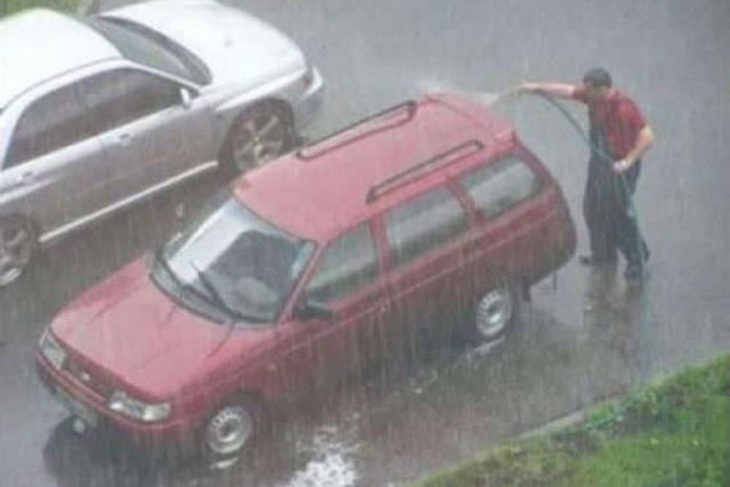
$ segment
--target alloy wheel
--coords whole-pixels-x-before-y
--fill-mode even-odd
[[[232,148],[232,158],[238,172],[242,173],[260,166],[266,162],[279,156],[285,148],[288,136],[288,128],[286,122],[276,111],[263,111],[242,120],[233,135]]]
[[[31,258],[33,250],[33,238],[30,232],[24,226],[17,224],[8,224],[4,225],[0,225],[0,286],[5,286],[11,283],[20,277]]]

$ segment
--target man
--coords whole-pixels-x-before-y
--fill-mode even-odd
[[[577,100],[587,105],[589,114],[591,150],[587,180],[583,201],[583,212],[589,232],[591,254],[580,257],[583,264],[615,264],[617,257],[617,249],[622,253],[627,262],[625,277],[629,282],[637,282],[643,278],[641,273],[649,253],[648,248],[640,235],[635,217],[630,210],[629,197],[634,193],[641,168],[641,158],[654,141],[653,131],[634,102],[613,86],[610,74],[604,68],[594,68],[585,73],[582,84],[577,85],[560,83],[524,83],[517,88],[517,92],[538,92],[562,98]]]

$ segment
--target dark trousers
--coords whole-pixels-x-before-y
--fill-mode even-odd
[[[590,161],[588,176],[583,201],[583,212],[589,233],[591,253],[595,261],[616,262],[618,250],[626,258],[628,270],[638,270],[648,255],[648,248],[646,242],[640,236],[636,219],[628,200],[635,192],[641,168],[641,162],[637,161],[624,175],[625,184],[621,181],[622,176],[615,174],[609,162],[599,154],[593,154]],[[596,142],[598,147],[605,146],[601,136]]]

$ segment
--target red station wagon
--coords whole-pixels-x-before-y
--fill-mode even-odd
[[[244,448],[259,424],[267,404],[337,380],[401,351],[420,326],[465,326],[474,338],[492,340],[504,333],[515,318],[519,298],[531,285],[564,264],[575,251],[575,229],[559,186],[538,159],[520,143],[512,127],[483,106],[454,95],[441,94],[399,104],[243,176],[212,202],[209,210],[150,257],[137,260],[83,294],[58,315],[41,338],[36,358],[41,381],[80,419],[93,426],[102,421],[137,438],[191,437],[206,452],[215,456],[235,455]],[[471,320],[455,319],[461,309],[474,309]]]

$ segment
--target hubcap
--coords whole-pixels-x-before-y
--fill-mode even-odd
[[[257,167],[281,154],[285,145],[287,134],[287,129],[285,124],[277,113],[264,113],[250,118],[242,123],[234,135],[233,148],[233,156],[236,167],[241,173]]]
[[[32,252],[32,240],[29,232],[19,225],[9,225],[0,227],[0,286],[8,285],[19,277],[30,260]]]
[[[253,430],[253,423],[251,417],[244,407],[240,406],[228,406],[218,412],[209,422],[206,433],[206,442],[211,451],[219,455],[229,455],[238,452],[244,445],[250,436]]]
[[[500,334],[508,325],[512,317],[513,307],[511,295],[508,289],[504,288],[500,288],[488,293],[479,303],[476,316],[476,324],[477,330],[481,338],[488,339],[494,338]]]

